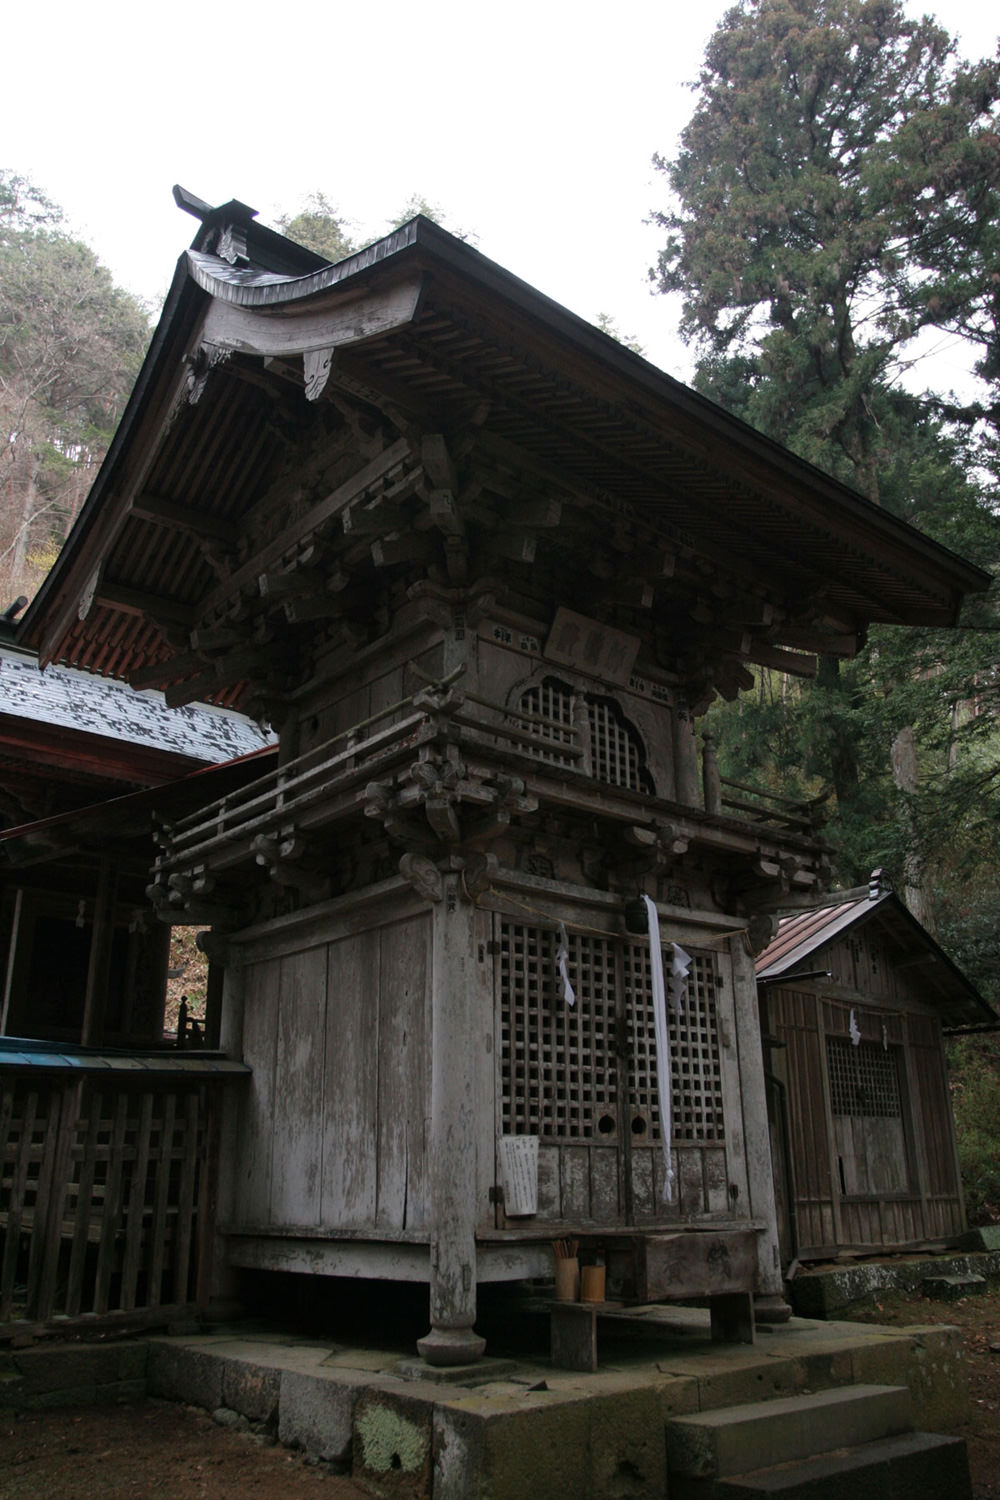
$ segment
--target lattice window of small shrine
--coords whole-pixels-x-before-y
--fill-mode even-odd
[[[827,1036],[826,1042],[831,1104],[840,1188],[845,1196],[878,1197],[888,1193],[908,1191],[909,1176],[904,1105],[896,1047],[863,1040],[856,1047],[848,1038]]]

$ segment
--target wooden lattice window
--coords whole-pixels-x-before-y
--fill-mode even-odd
[[[611,943],[604,939],[573,934],[570,938],[570,962],[577,991],[577,1005],[566,1005],[556,964],[559,937],[555,931],[504,922],[502,928],[501,956],[502,1108],[504,1133],[591,1139],[597,1132],[597,1121],[613,1101],[615,1090],[614,1024],[615,1018],[615,954]]]
[[[525,724],[539,740],[551,742],[553,749],[538,747],[535,752],[540,759],[568,765],[575,765],[575,757],[558,751],[558,745],[573,745],[575,741],[574,716],[574,698],[571,689],[554,679],[548,678],[523,693],[519,705],[521,712],[533,716]]]
[[[722,1081],[716,1003],[717,974],[713,955],[696,953],[692,958],[683,1007],[679,1013],[668,1003],[672,1098],[672,1139],[719,1143],[725,1140]],[[632,1059],[631,1095],[633,1104],[646,1112],[652,1138],[660,1139],[660,1122],[656,1076],[657,1063],[649,952],[645,945],[627,945],[623,957]],[[668,949],[664,963],[671,961]]]
[[[521,695],[520,712],[533,716],[524,722],[538,738],[552,743],[553,749],[539,747],[535,753],[542,759],[579,767],[577,758],[554,747],[573,744],[576,740],[577,706],[584,708],[590,773],[595,779],[609,784],[651,793],[653,789],[638,736],[625,719],[617,703],[611,698],[592,694],[580,695],[556,678],[547,678]]]
[[[871,1042],[862,1041],[855,1047],[848,1038],[827,1037],[827,1051],[832,1113],[836,1115],[875,1118],[899,1118],[903,1113],[895,1051]]]
[[[650,790],[636,736],[627,725],[616,704],[611,699],[588,696],[587,703],[592,775],[598,780],[634,790]]]
[[[622,1089],[627,1089],[629,1107],[644,1111],[651,1139],[660,1139],[655,1036],[648,948],[570,932],[568,968],[576,995],[575,1006],[565,1003],[556,961],[559,939],[557,931],[504,921],[501,926],[501,1037],[502,1127],[505,1134],[525,1133],[577,1141],[597,1138],[602,1117],[617,1106]],[[694,955],[683,1012],[668,1011],[673,1095],[673,1136],[677,1141],[723,1142],[723,1101],[715,993],[717,981],[714,955]],[[614,1041],[618,1016],[630,1039],[627,1080],[619,1078]]]

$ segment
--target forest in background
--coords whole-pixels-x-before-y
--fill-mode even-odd
[[[1000,769],[997,575],[1000,570],[1000,60],[963,61],[948,33],[931,19],[910,20],[895,0],[746,0],[726,14],[708,43],[690,120],[673,159],[655,158],[666,192],[653,217],[665,236],[653,283],[683,298],[682,333],[698,352],[696,388],[759,429],[987,571],[990,590],[966,601],[957,630],[941,631],[875,627],[855,660],[805,659],[795,677],[762,670],[736,701],[716,701],[702,725],[716,743],[724,777],[815,802],[823,811],[841,885],[863,884],[878,867],[987,999],[1000,1003]],[[1000,1218],[1000,1085],[996,1044],[986,1038],[953,1049],[953,1079],[970,1210]],[[959,339],[968,351],[969,389],[958,394],[933,387],[933,362],[919,357],[940,338]]]
[[[897,0],[741,0],[709,38],[689,122],[673,159],[655,158],[664,194],[651,216],[664,235],[652,287],[683,299],[682,334],[698,353],[696,387],[726,408],[986,570],[995,581],[987,593],[969,598],[956,631],[874,628],[854,661],[804,658],[795,676],[760,670],[738,699],[716,702],[701,726],[716,742],[723,775],[744,785],[814,801],[823,811],[841,885],[862,883],[879,867],[985,997],[1000,1004],[1000,769],[997,575],[1000,570],[1000,61],[963,61],[946,31],[930,19],[909,20]],[[38,587],[74,520],[115,430],[149,337],[149,311],[113,281],[40,190],[9,169],[0,175],[0,610]],[[962,1045],[953,1058],[957,1111],[973,1212],[1000,1215],[1000,1079],[995,1044],[986,1039]],[[353,226],[320,191],[277,226],[333,261],[356,249]],[[960,340],[968,350],[970,385],[960,393],[934,387],[932,362],[920,353],[941,336]],[[415,196],[391,224],[436,209]]]

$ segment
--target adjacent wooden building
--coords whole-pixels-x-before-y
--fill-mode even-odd
[[[783,1260],[820,1258],[838,1253],[911,1249],[948,1240],[964,1231],[965,1220],[943,1043],[944,1035],[996,1027],[996,1015],[894,893],[874,879],[871,890],[830,896],[828,903],[783,917],[775,939],[756,960],[772,1110],[772,1137]]]
[[[215,1283],[242,1268],[427,1282],[431,1296],[427,1358],[458,1363],[477,1355],[476,1285],[549,1272],[553,1237],[575,1235],[606,1255],[615,1293],[780,1292],[781,1278],[753,959],[783,898],[818,888],[828,861],[807,816],[731,798],[693,726],[711,700],[749,685],[754,662],[810,674],[817,652],[852,654],[871,620],[948,625],[982,574],[738,422],[422,218],[334,267],[265,229],[236,201],[216,209],[179,192],[201,228],[179,267],[148,358],[109,458],[60,560],[26,617],[21,634],[43,657],[161,687],[175,706],[207,698],[264,715],[281,734],[277,769],[163,827],[149,900],[164,921],[210,924],[225,971],[221,1042],[253,1072],[224,1126]],[[511,1162],[537,1139],[537,1199],[512,1201]],[[651,946],[643,895],[652,898],[661,935]],[[673,995],[657,998],[661,955]]]

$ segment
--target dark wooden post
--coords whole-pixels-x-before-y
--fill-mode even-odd
[[[114,911],[117,877],[109,859],[103,859],[99,868],[87,974],[81,1042],[85,1046],[98,1046],[103,1041],[114,928]]]
[[[673,716],[673,732],[674,762],[677,800],[681,805],[695,807],[700,805],[697,746],[695,741],[693,716],[687,703],[684,699],[678,697]]]

